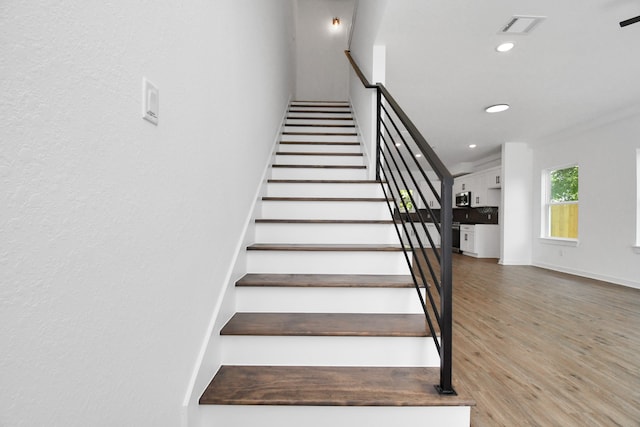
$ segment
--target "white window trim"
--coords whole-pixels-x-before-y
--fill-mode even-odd
[[[550,237],[540,237],[539,240],[541,243],[553,245],[564,246],[575,247],[579,246],[579,239],[562,238]]]

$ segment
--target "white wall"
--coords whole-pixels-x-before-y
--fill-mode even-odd
[[[533,231],[534,237],[532,264],[640,288],[640,254],[634,253],[635,225],[637,220],[636,151],[640,146],[640,104],[612,117],[604,117],[597,123],[593,123],[579,130],[559,136],[534,149],[533,175],[534,189],[533,194],[534,212]],[[539,239],[542,219],[541,198],[541,175],[543,170],[574,163],[579,164],[579,244],[575,247],[553,245]]]
[[[500,263],[506,265],[530,265],[532,257],[532,242],[531,228],[534,206],[539,206],[533,203],[531,196],[533,191],[532,169],[533,155],[530,146],[525,143],[510,142],[502,145],[502,181],[500,221],[501,234],[500,257]]]
[[[136,2],[10,1],[0,3],[0,182],[0,385],[0,426],[175,426],[181,423],[181,407],[199,352],[242,231],[291,90],[291,0],[253,1]],[[141,82],[144,75],[160,89],[160,124],[156,127],[141,119]]]
[[[377,33],[389,0],[367,0],[358,2],[356,12],[353,34],[350,49],[352,56],[370,83],[384,82],[386,67],[386,51],[384,47],[375,45]],[[353,71],[352,67],[349,67],[349,96],[369,162],[370,167],[375,163],[376,102],[376,89],[366,89]],[[368,170],[373,171],[372,166]]]
[[[347,47],[348,36],[353,10],[354,0],[297,0],[296,39],[296,60],[297,64],[296,81],[296,100],[343,101],[348,99],[348,62],[344,54]],[[331,27],[333,17],[338,17],[342,23],[337,30]]]

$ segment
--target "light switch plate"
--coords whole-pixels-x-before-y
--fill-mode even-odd
[[[158,124],[159,112],[159,90],[155,85],[145,78],[143,78],[143,118],[148,121],[156,125]]]

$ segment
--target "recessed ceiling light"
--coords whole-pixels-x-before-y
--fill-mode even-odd
[[[401,145],[401,143],[395,143],[396,148],[397,147],[400,147]]]
[[[469,147],[467,148],[473,149],[477,147],[477,145],[475,144],[471,144],[467,146]]]
[[[494,113],[501,112],[505,111],[511,107],[507,104],[497,104],[485,108],[486,113]]]
[[[496,47],[496,51],[503,53],[510,51],[516,45],[512,42],[506,42],[501,44]]]
[[[415,155],[416,158],[421,158],[422,156],[422,154],[418,153],[416,154]]]

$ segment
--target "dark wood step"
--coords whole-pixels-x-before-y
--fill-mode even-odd
[[[362,157],[364,153],[353,153],[331,152],[276,152],[276,155],[289,156],[345,156]]]
[[[310,113],[331,114],[351,114],[351,111],[325,111],[305,110],[293,109],[289,109],[288,112],[293,113]],[[304,108],[300,106],[299,106],[295,108]],[[341,108],[343,107],[339,107],[337,108]],[[331,107],[326,107],[329,108]]]
[[[307,202],[305,201],[332,202],[388,202],[394,199],[389,199],[376,197],[368,198],[338,197],[274,197],[266,196],[261,198],[264,201],[300,201]]]
[[[348,288],[409,288],[414,286],[410,275],[357,275],[335,274],[261,274],[251,273],[246,275],[236,282],[236,286],[242,287],[247,286],[270,287],[304,287],[319,288],[323,287]]]
[[[286,164],[275,164],[271,166],[274,168],[305,168],[328,169],[366,169],[366,166],[362,165],[308,165]]]
[[[280,141],[280,144],[291,145],[316,145],[320,146],[324,145],[353,146],[359,146],[360,144],[359,142],[345,141]]]
[[[308,180],[286,179],[270,179],[266,182],[270,183],[281,184],[291,183],[298,184],[296,183],[305,184],[381,184],[386,182],[377,181],[373,180]]]
[[[334,313],[236,313],[222,329],[220,335],[251,336],[325,336],[384,337],[428,337],[426,323],[424,314]]]
[[[255,220],[255,223],[262,224],[339,224],[362,225],[376,224],[387,225],[394,224],[394,220],[355,220],[333,219],[268,219],[263,218]]]
[[[236,405],[292,405],[315,406],[471,406],[475,404],[458,386],[458,396],[442,396],[436,392],[434,385],[439,383],[439,368],[403,367],[302,367],[280,366],[222,366],[200,398],[199,404]]]
[[[357,132],[300,132],[282,131],[282,135],[307,136],[357,136]]]
[[[383,244],[295,244],[255,243],[247,247],[247,250],[262,251],[292,251],[315,252],[400,252],[404,249],[399,245]]]

